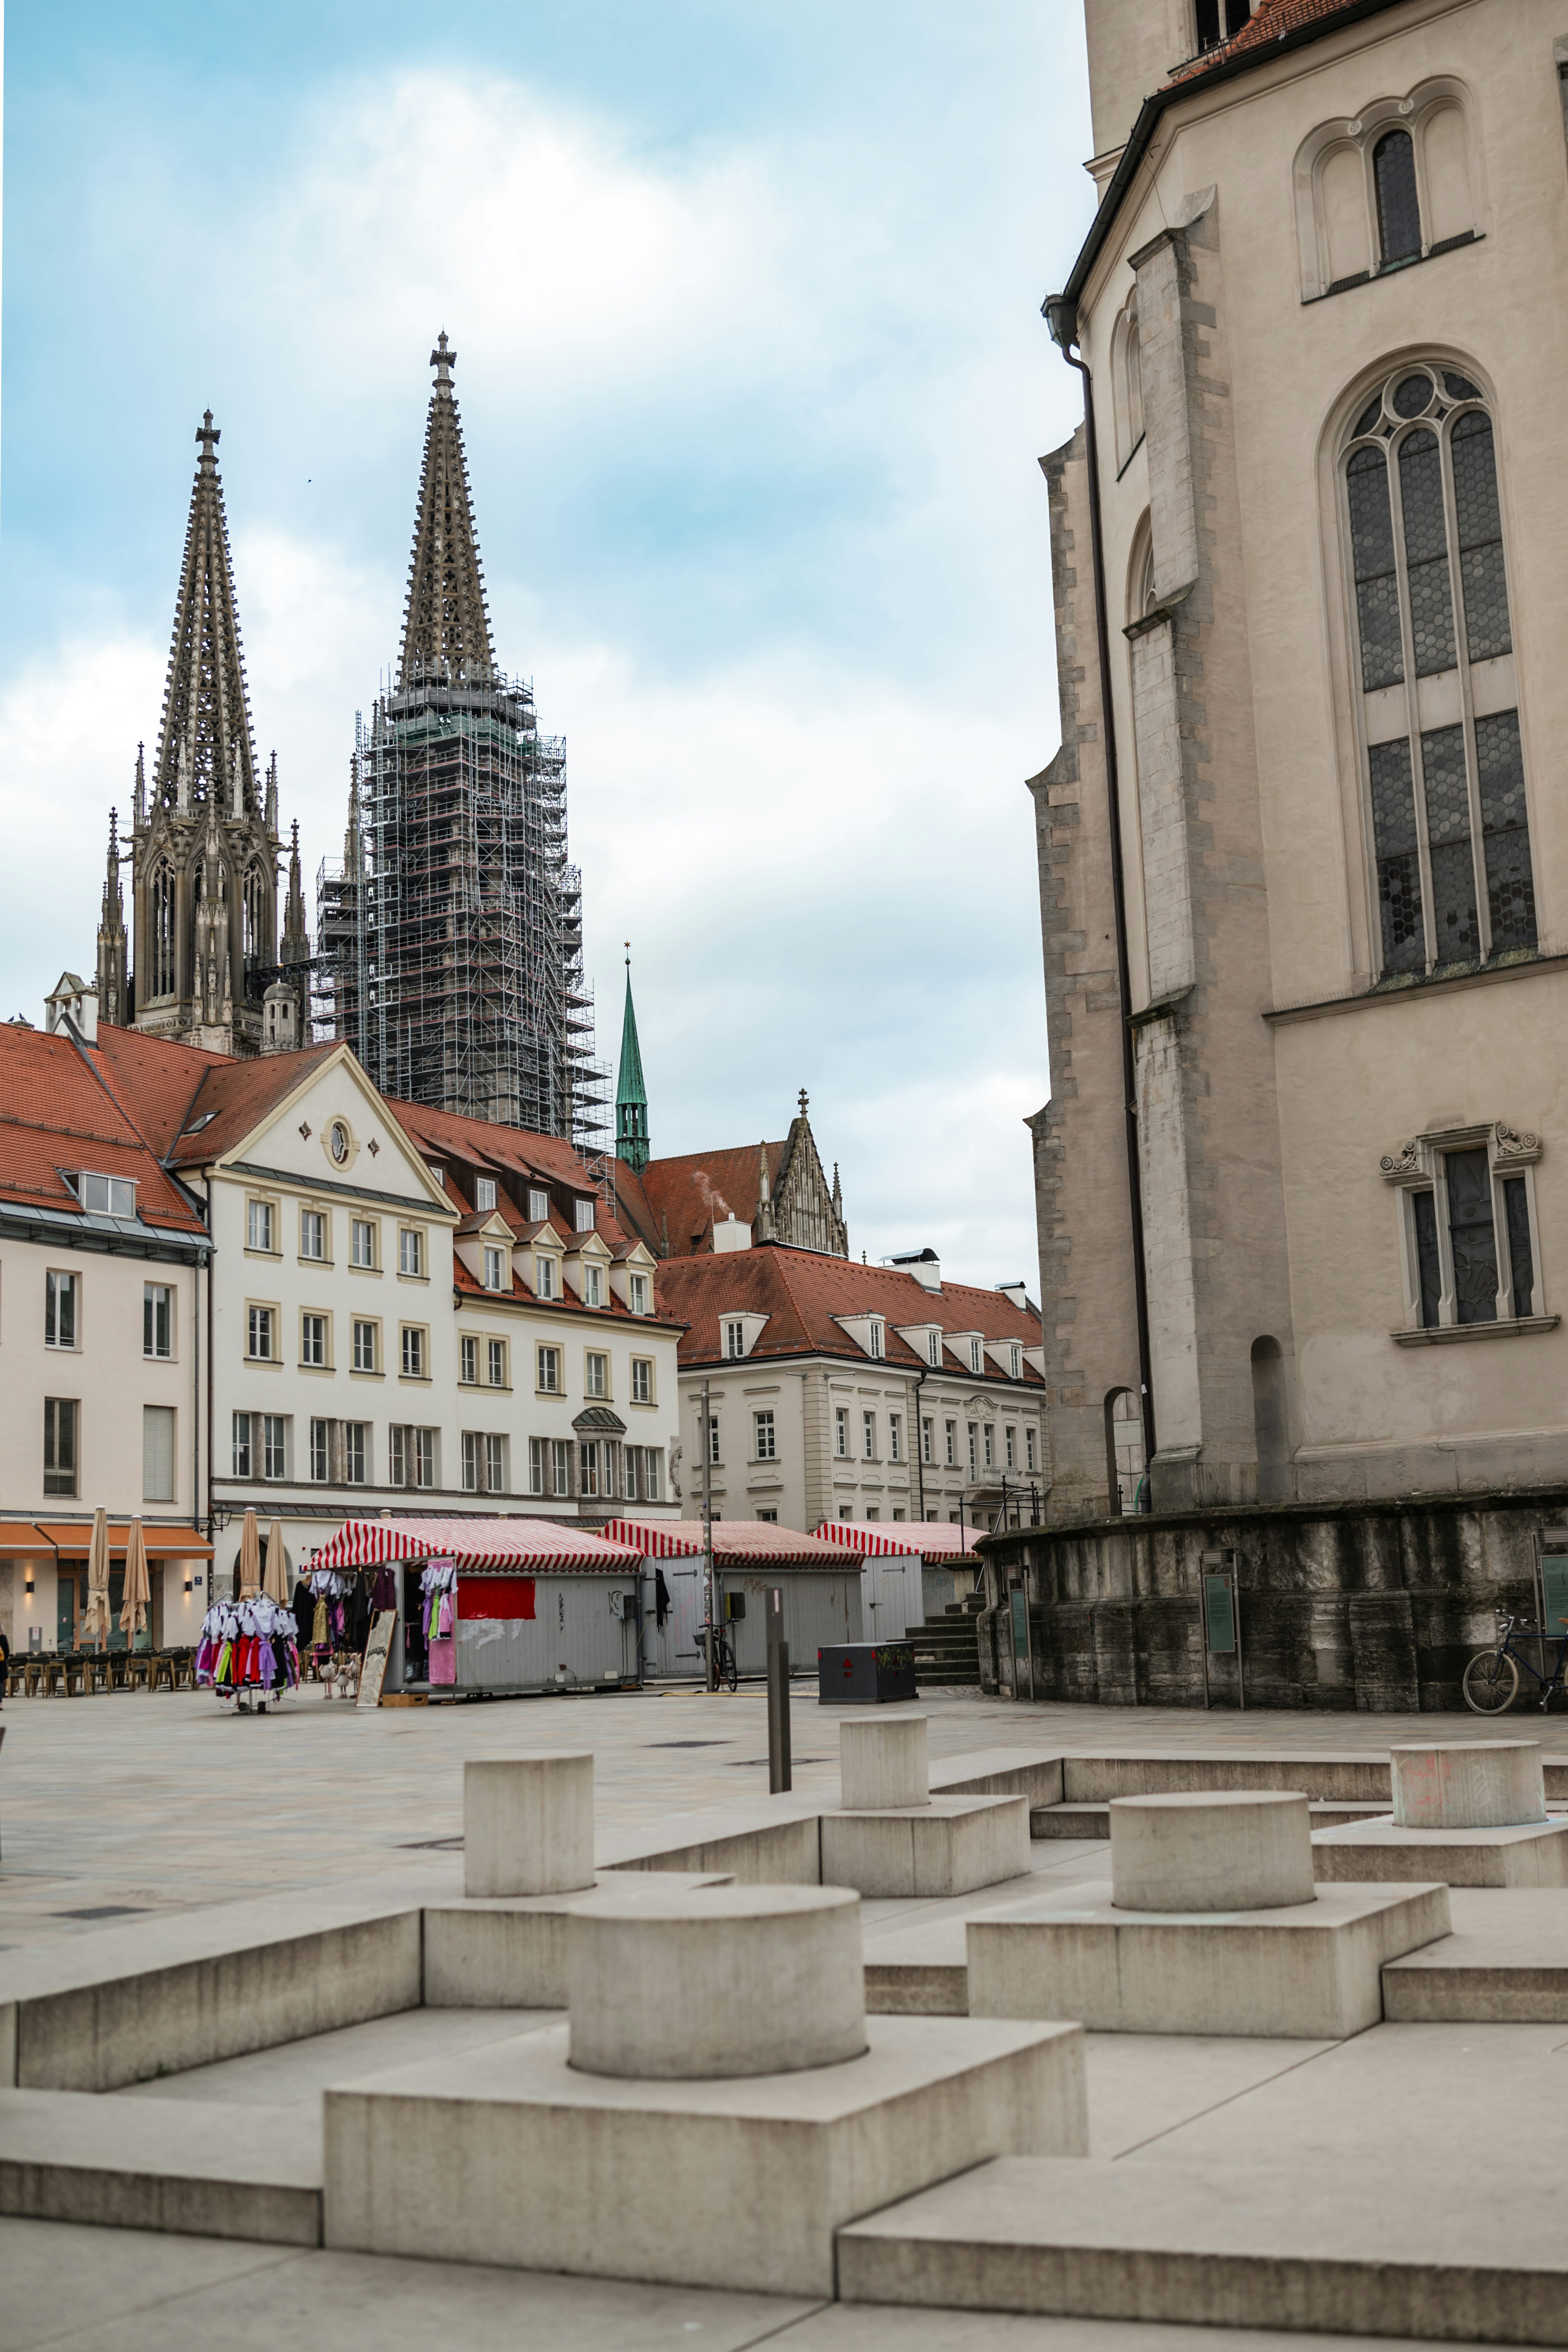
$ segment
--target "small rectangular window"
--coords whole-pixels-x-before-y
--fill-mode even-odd
[[[1435,1196],[1431,1191],[1418,1191],[1412,1195],[1412,1212],[1415,1232],[1422,1328],[1436,1328],[1440,1321],[1442,1282],[1436,1223]]]
[[[499,1247],[486,1246],[484,1253],[484,1286],[487,1289],[499,1292],[507,1287],[505,1253]]]
[[[436,1484],[435,1455],[436,1431],[428,1428],[416,1428],[410,1431],[410,1465],[413,1484],[423,1488],[430,1488]]]
[[[563,1440],[553,1440],[552,1444],[552,1492],[556,1497],[566,1497],[570,1492],[570,1442]]]
[[[880,1359],[883,1355],[883,1327],[879,1321],[872,1321],[868,1327],[868,1352],[874,1359]]]
[[[432,1162],[427,1164],[428,1172],[432,1181],[438,1188],[445,1190],[446,1182],[446,1170],[444,1164]]]
[[[374,1268],[375,1265],[375,1225],[372,1221],[354,1219],[352,1227],[352,1263],[356,1268]]]
[[[538,1255],[535,1260],[535,1294],[542,1300],[551,1300],[555,1297],[554,1261],[551,1256]]]
[[[421,1327],[403,1326],[401,1339],[401,1360],[403,1376],[414,1379],[423,1379],[426,1373],[425,1333]]]
[[[631,1385],[631,1401],[636,1403],[647,1404],[652,1402],[652,1379],[653,1366],[651,1360],[633,1358],[630,1364]]]
[[[1454,1272],[1457,1321],[1462,1325],[1496,1320],[1499,1265],[1488,1150],[1482,1147],[1445,1155],[1450,1244]]]
[[[356,1318],[353,1325],[353,1368],[355,1371],[374,1373],[376,1369],[376,1355],[375,1347],[376,1327],[374,1321]]]
[[[595,1200],[578,1198],[574,1204],[574,1218],[575,1229],[579,1234],[595,1230],[596,1204]]]
[[[1016,1468],[1016,1431],[1009,1425],[1005,1431],[1005,1465],[1009,1471]]]
[[[1031,1475],[1037,1471],[1037,1444],[1035,1429],[1032,1424],[1026,1427],[1026,1468]]]
[[[369,1425],[360,1422],[349,1422],[342,1425],[343,1447],[343,1473],[345,1483],[358,1485],[367,1484],[368,1467]]]
[[[874,1412],[867,1411],[862,1415],[863,1455],[866,1460],[875,1459],[876,1452],[876,1417]]]
[[[942,1339],[940,1331],[933,1329],[927,1334],[927,1346],[928,1360],[931,1366],[940,1366],[942,1360]]]
[[[720,1420],[716,1415],[710,1417],[709,1426],[709,1458],[710,1465],[719,1465],[721,1460],[720,1445]]]
[[[478,1492],[480,1486],[480,1439],[477,1433],[464,1432],[462,1435],[462,1481],[466,1492]]]
[[[542,1496],[545,1491],[546,1453],[546,1441],[531,1437],[529,1442],[529,1492],[536,1496]]]
[[[542,1392],[553,1394],[560,1392],[560,1351],[555,1348],[542,1346],[537,1349],[537,1386]]]
[[[634,1502],[644,1499],[643,1492],[642,1447],[627,1444],[623,1451],[625,1496],[627,1501]]]
[[[175,1499],[175,1415],[173,1408],[152,1405],[143,1407],[143,1501],[171,1503]]]
[[[648,1311],[647,1299],[647,1277],[640,1274],[633,1274],[629,1278],[629,1299],[631,1310],[634,1314],[644,1315]]]
[[[537,1224],[548,1220],[550,1213],[549,1195],[546,1190],[535,1188],[529,1191],[529,1215],[531,1223]]]
[[[45,1343],[47,1347],[62,1349],[75,1349],[77,1343],[79,1278],[75,1274],[48,1271],[46,1276],[46,1320]]]
[[[983,1341],[979,1339],[973,1339],[970,1343],[970,1361],[972,1372],[978,1374],[984,1370],[983,1350]]]
[[[300,1361],[303,1367],[320,1369],[327,1366],[327,1319],[323,1314],[305,1313],[301,1318]]]
[[[584,1392],[589,1398],[603,1399],[608,1392],[607,1359],[603,1354],[589,1352],[585,1358],[585,1373]]]
[[[407,1448],[408,1431],[404,1425],[392,1424],[388,1432],[388,1466],[389,1481],[393,1486],[401,1487],[408,1485]]]
[[[968,1473],[972,1483],[977,1477],[977,1424],[967,1424]]]
[[[170,1359],[173,1353],[174,1295],[171,1286],[149,1283],[143,1286],[143,1353],[150,1359]]]
[[[837,1408],[835,1413],[835,1458],[847,1459],[849,1452],[849,1415],[847,1408]]]
[[[399,1234],[399,1271],[404,1276],[421,1277],[424,1272],[423,1234],[418,1229],[402,1228]]]
[[[1010,1347],[1010,1376],[1015,1381],[1022,1378],[1022,1350],[1019,1345],[1015,1344]]]
[[[326,1483],[331,1477],[331,1423],[325,1418],[312,1418],[310,1424],[310,1476],[313,1481]]]
[[[988,1470],[994,1465],[994,1426],[988,1423],[984,1426],[984,1465]]]
[[[771,1409],[755,1412],[753,1415],[755,1436],[754,1457],[758,1462],[776,1459],[776,1435],[773,1412]]]
[[[591,1307],[601,1307],[604,1303],[604,1278],[602,1267],[592,1264],[584,1269],[584,1302]]]
[[[44,1491],[47,1496],[73,1496],[78,1493],[79,1401],[45,1398]]]
[[[480,1176],[476,1178],[474,1192],[474,1204],[476,1212],[482,1213],[493,1213],[497,1205],[497,1186],[494,1178]]]
[[[744,1323],[738,1319],[727,1321],[725,1328],[725,1356],[730,1359],[742,1359],[746,1353]]]
[[[923,1417],[921,1424],[921,1463],[926,1465],[932,1465],[934,1457],[934,1433],[932,1419]]]
[[[489,1433],[484,1437],[486,1490],[491,1493],[504,1493],[507,1487],[504,1456],[505,1440],[500,1434]]]
[[[477,1335],[460,1335],[459,1343],[460,1369],[459,1376],[461,1385],[478,1385],[479,1372],[479,1340]]]
[[[252,1415],[247,1412],[235,1412],[232,1421],[232,1475],[237,1478],[249,1478],[252,1474]]]
[[[901,1415],[890,1412],[889,1419],[889,1459],[895,1463],[902,1460],[901,1446]]]
[[[644,1464],[644,1500],[654,1502],[661,1499],[662,1478],[661,1468],[663,1449],[650,1447],[643,1449]]]
[[[507,1384],[506,1341],[492,1338],[487,1342],[487,1364],[488,1384],[493,1388],[504,1388]]]
[[[247,1246],[250,1250],[266,1254],[273,1253],[274,1213],[272,1202],[251,1198],[247,1202]]]
[[[1513,1312],[1516,1317],[1530,1317],[1533,1312],[1534,1276],[1526,1179],[1521,1174],[1502,1180],[1513,1298]]]
[[[274,1339],[274,1317],[272,1308],[252,1305],[247,1311],[247,1356],[253,1360],[263,1361],[275,1360]]]
[[[957,1430],[957,1423],[950,1420],[944,1423],[945,1436],[945,1465],[951,1467],[957,1466],[956,1439]]]
[[[268,1479],[284,1479],[287,1475],[286,1454],[287,1420],[285,1416],[268,1413],[259,1416],[262,1425],[262,1459],[259,1475]]]
[[[598,1441],[583,1441],[580,1445],[580,1494],[585,1496],[597,1496],[600,1492],[600,1462],[601,1449]]]
[[[326,1254],[325,1236],[325,1216],[321,1212],[300,1210],[300,1255],[303,1260],[324,1261]]]
[[[136,1183],[132,1181],[82,1171],[74,1178],[74,1188],[84,1210],[90,1213],[128,1220],[136,1216]]]

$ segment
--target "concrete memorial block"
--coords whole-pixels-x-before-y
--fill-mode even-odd
[[[583,2073],[635,2080],[708,2081],[796,2073],[858,2058],[867,2047],[858,1896],[834,1887],[718,1887],[699,1894],[646,1884],[596,1895],[566,1920],[571,2064]]]
[[[1001,2154],[1084,2157],[1088,2142],[1081,2030],[1074,2024],[881,2017],[869,2021],[865,2054],[840,2063],[777,2074],[681,2083],[590,2074],[569,2063],[568,2028],[548,2028],[457,2057],[392,2071],[324,2094],[324,2243],[330,2248],[405,2255],[409,2213],[417,2214],[421,2244],[449,2262],[821,2297],[834,2294],[834,2232],[841,2224]]]
[[[1542,1753],[1536,1741],[1510,1740],[1462,1744],[1402,1744],[1390,1748],[1394,1823],[1397,1828],[1425,1831],[1494,1829],[1544,1824],[1547,1819]]]
[[[1280,1791],[1227,1791],[1123,1797],[1110,1804],[1112,1901],[1119,1910],[1192,1913],[1267,1909],[1311,1902],[1315,1894],[1308,1802],[1305,1795]]]
[[[557,1752],[468,1761],[464,1769],[464,1837],[465,1894],[478,1897],[544,1895],[580,1890],[595,1883],[593,1754]]]
[[[823,1885],[853,1888],[868,1898],[955,1895],[1025,1877],[1031,1868],[1028,1799],[1017,1796],[932,1799],[919,1807],[824,1813],[820,1822],[820,1867]]]
[[[843,1722],[840,1727],[841,1805],[847,1811],[906,1809],[929,1803],[928,1718],[922,1715]]]
[[[423,1958],[425,2006],[432,2008],[500,2008],[563,2010],[569,2002],[568,1920],[574,1913],[593,1903],[601,1891],[637,1899],[733,1884],[729,1874],[600,1874],[588,1888],[565,1894],[527,1897],[473,1899],[424,1906]]]

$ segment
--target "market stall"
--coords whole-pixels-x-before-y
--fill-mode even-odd
[[[871,1523],[826,1519],[816,1533],[830,1542],[858,1550],[863,1555],[862,1589],[868,1639],[895,1639],[941,1615],[948,1605],[973,1590],[981,1565],[975,1544],[979,1529],[940,1522]]]
[[[794,1674],[815,1675],[817,1649],[863,1639],[858,1554],[773,1522],[726,1518],[710,1522],[718,1609],[733,1645],[740,1674],[762,1675],[766,1668],[765,1593],[774,1585],[783,1591],[784,1626]],[[701,1675],[706,1566],[702,1527],[698,1522],[646,1522],[619,1517],[605,1524],[604,1537],[639,1552],[643,1673],[656,1676],[687,1677]]]
[[[634,1682],[638,1671],[636,1595],[641,1559],[632,1549],[575,1528],[524,1518],[412,1518],[349,1520],[307,1565],[310,1576],[391,1575],[399,1629],[389,1652],[383,1690],[428,1693],[431,1696],[537,1692]]]

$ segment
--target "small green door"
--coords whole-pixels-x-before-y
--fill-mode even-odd
[[[1560,1639],[1568,1633],[1568,1626],[1563,1621],[1568,1618],[1568,1555],[1549,1553],[1543,1557],[1542,1564],[1544,1632],[1550,1638]]]
[[[1237,1649],[1233,1591],[1230,1578],[1223,1574],[1205,1574],[1204,1580],[1206,1642],[1210,1654],[1218,1655],[1234,1654]]]
[[[68,1653],[75,1647],[75,1611],[77,1570],[62,1566],[58,1570],[57,1581],[57,1649]]]

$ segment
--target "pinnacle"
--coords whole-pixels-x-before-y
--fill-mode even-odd
[[[254,813],[258,801],[254,750],[222,491],[214,456],[219,436],[208,410],[196,435],[200,451],[185,540],[154,772],[153,803],[173,806],[178,800],[182,766],[188,777],[192,803],[219,805],[225,813]]]
[[[460,426],[450,376],[455,359],[443,329],[430,360],[438,372],[430,396],[398,682],[405,687],[419,679],[489,681],[494,677],[494,658]]]

